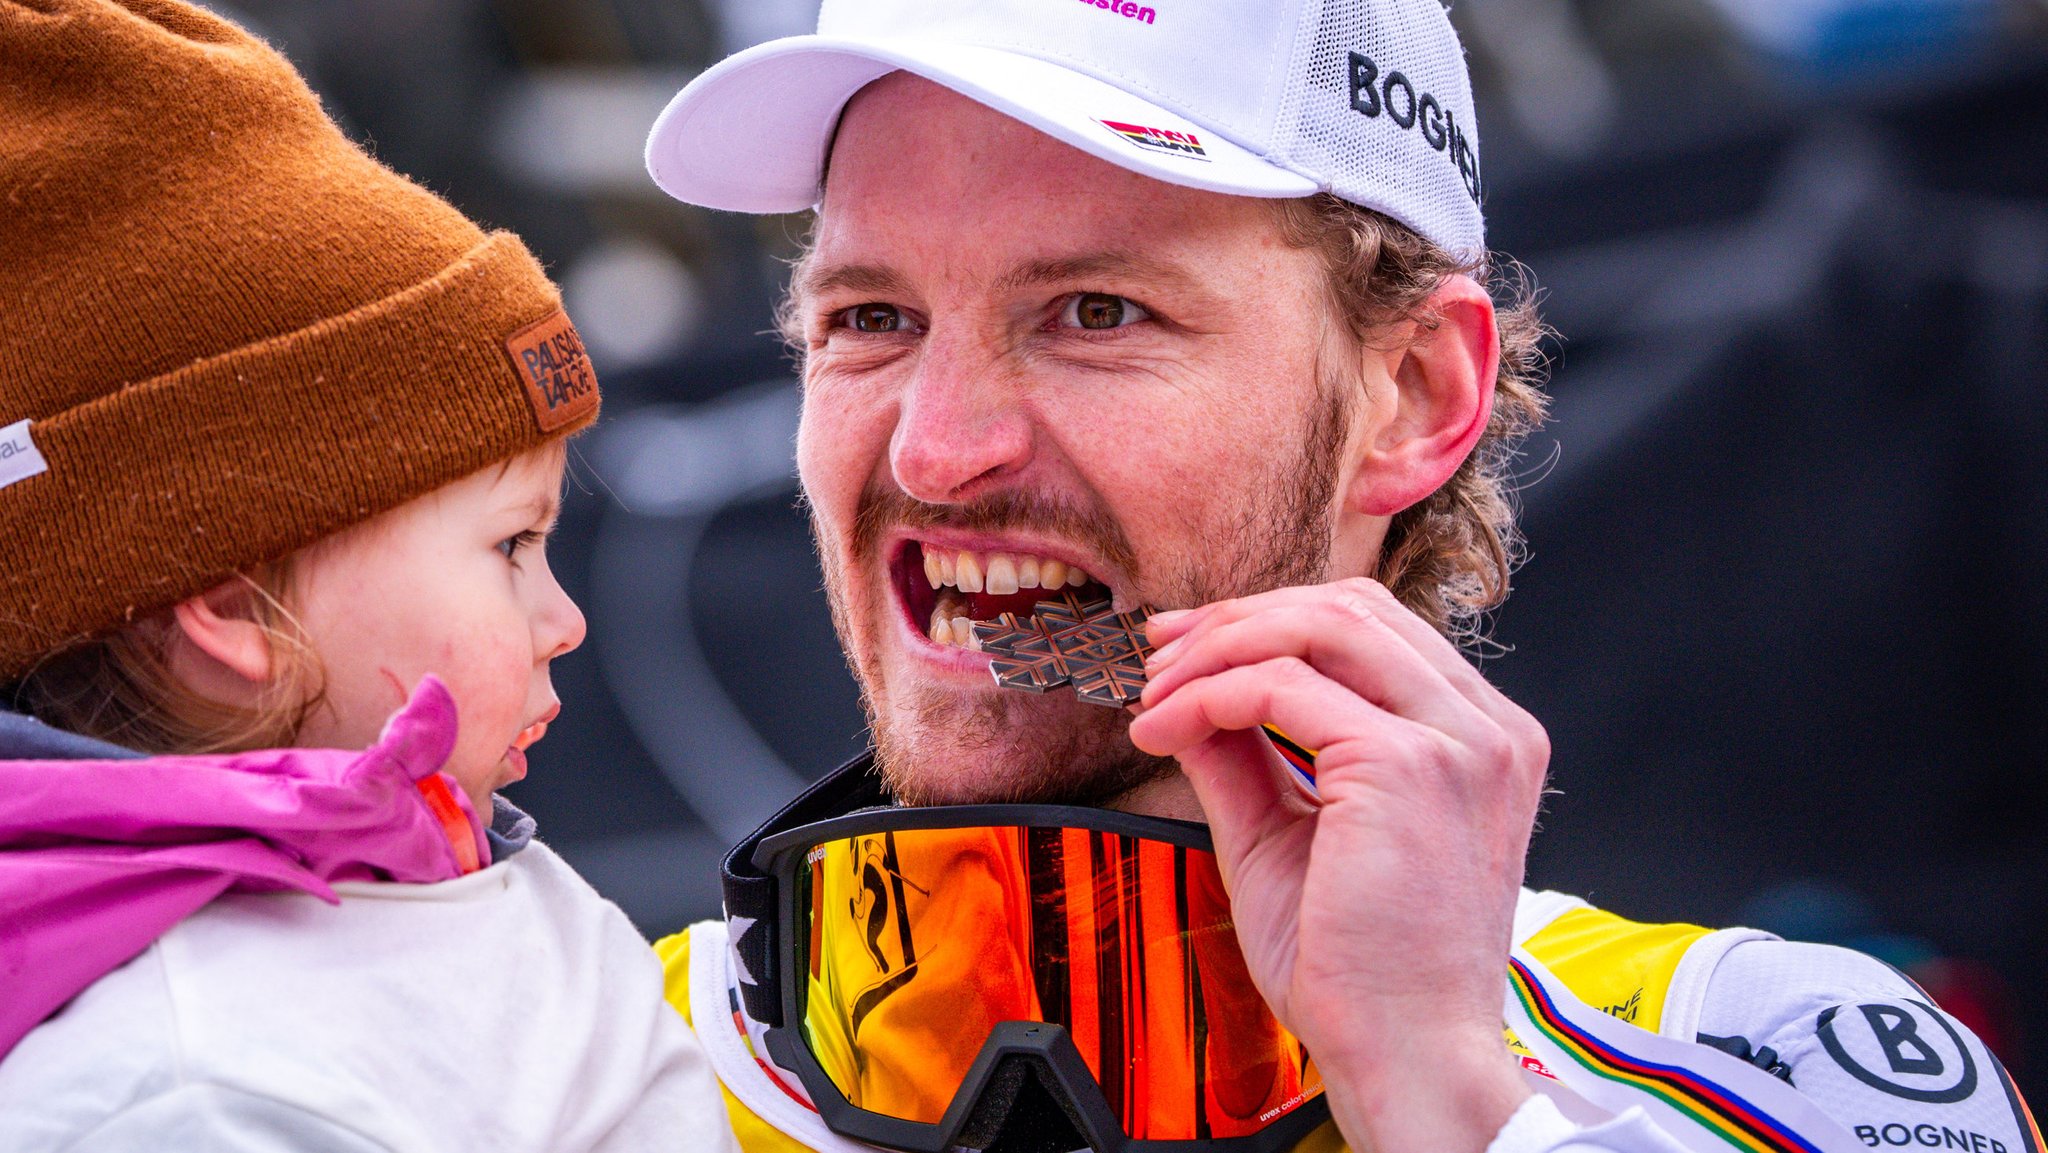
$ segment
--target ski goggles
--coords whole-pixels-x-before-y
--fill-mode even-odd
[[[752,864],[775,885],[775,907],[766,944],[780,1002],[764,1035],[771,1057],[800,1079],[828,1126],[842,1135],[915,1153],[992,1147],[1004,1133],[1030,1134],[1032,1147],[1147,1153],[1194,1149],[1254,1153],[1289,1149],[1329,1117],[1320,1074],[1298,1040],[1274,1017],[1249,979],[1206,828],[1191,824],[1097,809],[1026,805],[872,809],[768,834],[753,847]]]

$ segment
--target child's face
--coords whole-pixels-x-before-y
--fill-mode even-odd
[[[292,600],[324,672],[324,698],[298,735],[301,746],[366,748],[424,675],[434,673],[447,684],[459,708],[459,739],[446,770],[463,786],[481,818],[489,822],[490,793],[526,775],[525,750],[560,709],[548,675],[550,661],[578,647],[585,635],[585,618],[555,580],[545,557],[545,538],[558,512],[566,454],[559,443],[456,481],[312,546],[295,562]]]

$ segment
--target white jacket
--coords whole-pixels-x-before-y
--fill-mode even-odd
[[[694,1037],[663,1001],[661,965],[628,921],[545,846],[535,841],[505,860],[464,878],[433,885],[344,883],[338,907],[301,894],[231,895],[206,906],[28,1035],[0,1065],[0,1150],[93,1153],[124,1151],[530,1151],[727,1150],[734,1147],[717,1083]]]

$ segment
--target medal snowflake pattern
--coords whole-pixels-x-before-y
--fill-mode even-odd
[[[1078,593],[1071,591],[1039,604],[1027,618],[1009,612],[990,622],[978,622],[971,626],[984,651],[992,657],[992,672],[999,686],[1040,694],[1071,685],[1081,701],[1105,707],[1123,708],[1139,700],[1146,683],[1144,663],[1153,650],[1143,629],[1150,610],[1117,613],[1108,599],[1082,600]]]
[[[1009,612],[990,622],[976,622],[971,627],[984,652],[991,656],[992,672],[999,687],[1042,694],[1072,685],[1080,701],[1110,708],[1124,708],[1138,701],[1147,683],[1144,664],[1153,651],[1143,628],[1152,610],[1142,608],[1118,614],[1107,599],[1085,600],[1070,590],[1059,597],[1040,602],[1027,618]],[[1313,794],[1316,780],[1316,751],[1303,746],[1269,724],[1262,729],[1284,761]]]

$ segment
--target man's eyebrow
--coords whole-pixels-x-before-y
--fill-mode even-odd
[[[1066,284],[1110,277],[1128,278],[1182,291],[1199,290],[1199,279],[1181,264],[1129,252],[1105,251],[1034,260],[1016,266],[995,280],[992,287],[1001,292],[1050,284]],[[847,291],[899,299],[912,295],[907,278],[887,265],[857,263],[805,268],[798,285],[799,295],[806,298],[833,291]]]
[[[842,264],[829,266],[805,268],[798,284],[798,295],[803,299],[834,291],[870,293],[878,297],[902,297],[910,295],[909,283],[901,274],[886,266],[873,264]]]
[[[998,289],[1009,290],[1051,284],[1068,284],[1112,277],[1127,278],[1177,290],[1195,290],[1199,288],[1199,278],[1180,264],[1131,252],[1104,251],[1031,261],[1018,265],[995,282]]]

